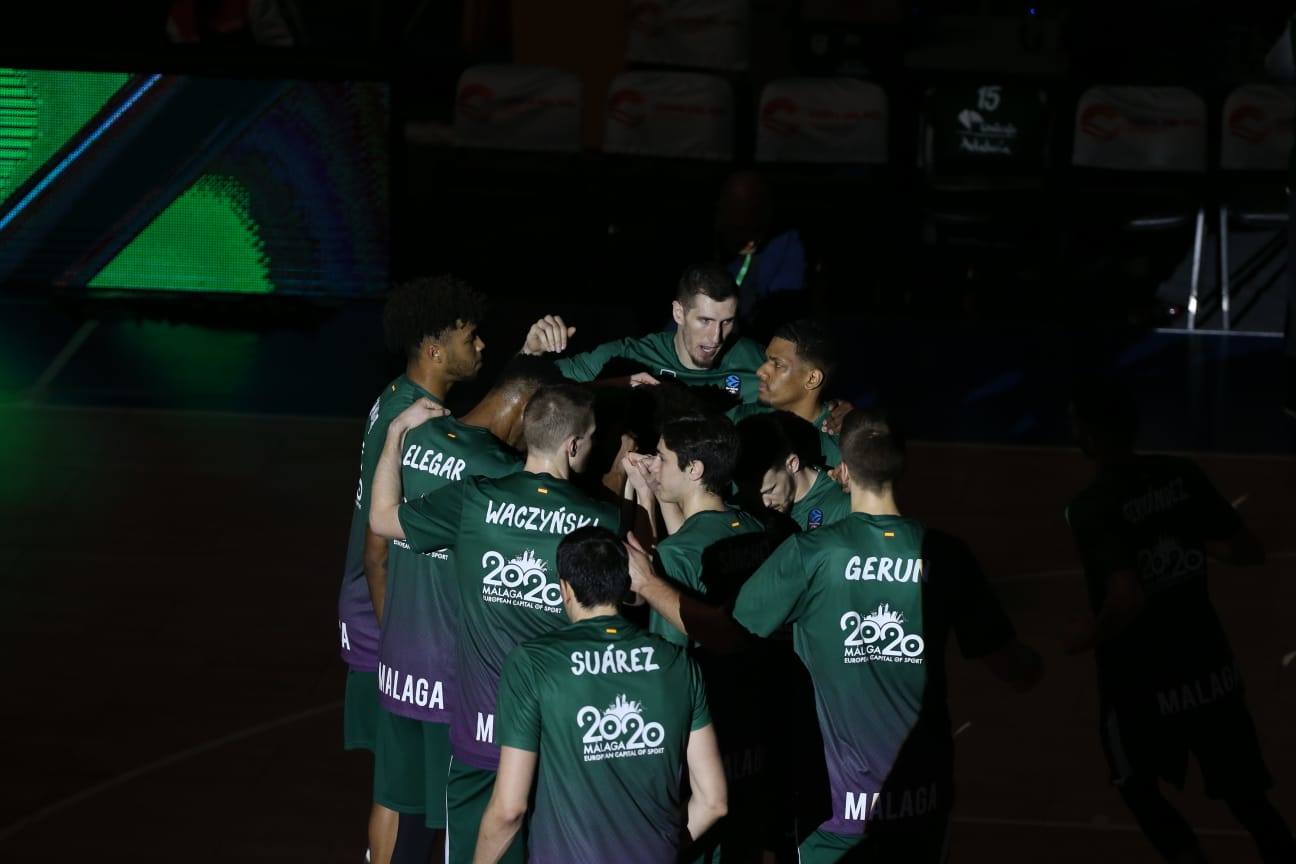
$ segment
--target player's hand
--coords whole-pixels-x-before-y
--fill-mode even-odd
[[[631,387],[648,386],[658,385],[661,381],[646,372],[639,372],[630,376],[629,381]]]
[[[655,579],[655,573],[648,553],[634,534],[630,532],[625,543],[627,551],[631,584],[631,590],[637,594],[642,594],[645,587]]]
[[[642,502],[650,501],[653,493],[649,474],[646,463],[650,457],[639,453],[629,452],[621,459],[621,465],[626,474],[627,483],[637,494]]]
[[[569,338],[576,332],[576,328],[565,324],[561,316],[547,315],[534,323],[529,330],[522,350],[523,354],[534,355],[549,353],[560,353],[566,350]]]
[[[846,475],[845,465],[844,461],[828,470],[828,477],[839,486],[843,492],[849,493],[849,487]]]
[[[392,422],[391,428],[399,434],[419,426],[431,419],[448,415],[451,413],[447,408],[426,397],[421,397],[401,412]]]
[[[826,403],[830,413],[825,419],[822,425],[822,431],[834,436],[839,434],[845,417],[856,408],[846,400],[833,399]]]

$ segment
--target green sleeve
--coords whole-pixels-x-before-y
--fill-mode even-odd
[[[559,359],[556,364],[561,374],[570,380],[583,383],[595,380],[607,362],[613,358],[627,356],[628,347],[633,340],[621,339],[605,343],[590,351]]]
[[[698,664],[691,658],[685,656],[685,661],[688,665],[690,681],[691,715],[691,723],[690,730],[695,731],[702,728],[711,723],[711,717],[707,700],[705,684]]]
[[[786,623],[795,621],[805,612],[810,576],[803,563],[799,535],[793,535],[783,542],[740,590],[733,614],[734,619],[747,630],[759,636],[767,636]]]
[[[831,468],[837,467],[841,462],[841,454],[838,442],[834,437],[827,433],[820,430],[821,445],[822,453],[826,467]]]
[[[669,545],[660,545],[656,548],[658,571],[665,577],[697,593],[706,593],[701,582],[699,570],[700,562],[696,557],[691,557],[688,552]]]
[[[528,651],[520,648],[511,652],[505,662],[499,685],[496,714],[499,731],[498,740],[499,745],[535,752],[539,750],[541,727],[541,714],[534,667]]]
[[[649,630],[674,645],[684,648],[689,647],[690,641],[686,635],[677,629],[655,610],[651,610],[649,616]],[[659,545],[652,553],[654,568],[658,574],[678,585],[683,584],[678,578],[675,570],[671,564],[667,563],[668,558],[674,558],[669,548],[664,548]]]
[[[382,406],[376,414],[371,414],[372,419],[369,423],[362,442],[361,465],[361,473],[357,496],[357,506],[362,514],[368,514],[371,495],[372,480],[385,443],[387,430],[395,415],[389,410],[384,410]]]
[[[402,504],[398,511],[398,517],[408,543],[413,550],[420,553],[453,547],[459,532],[466,486],[462,481],[436,490],[420,498]]]
[[[509,453],[501,452],[496,458],[489,461],[483,468],[479,475],[494,479],[509,476],[523,469],[524,461]]]

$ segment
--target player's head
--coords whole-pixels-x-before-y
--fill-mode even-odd
[[[795,501],[798,475],[806,470],[823,464],[822,447],[817,430],[804,419],[785,411],[776,411],[743,419],[738,425],[741,449],[735,475],[740,494],[749,501],[759,500],[764,506],[781,513],[787,514]]]
[[[824,325],[811,319],[801,319],[778,326],[766,349],[766,361],[756,370],[759,381],[758,399],[762,402],[776,408],[785,409],[795,405],[809,393],[818,401],[822,401],[836,366],[836,353],[833,338]]]
[[[557,547],[557,566],[564,604],[568,617],[574,620],[579,617],[575,612],[608,606],[616,606],[630,590],[630,579],[627,552],[622,542],[607,527],[585,526],[565,535]]]
[[[905,466],[905,450],[903,441],[889,420],[881,412],[865,409],[858,409],[849,413],[843,422],[839,442],[845,470],[844,476],[849,487],[876,493],[890,492],[903,473]]]
[[[662,426],[651,470],[658,487],[658,496],[667,503],[678,503],[697,488],[723,496],[728,492],[737,459],[739,444],[737,431],[727,418],[717,416],[701,418],[695,417],[672,420]]]
[[[1076,440],[1085,455],[1100,460],[1118,458],[1132,451],[1138,432],[1137,408],[1133,396],[1122,382],[1107,376],[1095,376],[1082,379],[1073,386],[1070,402],[1070,414]]]
[[[529,400],[523,416],[523,438],[528,455],[537,454],[563,457],[574,472],[581,472],[593,448],[592,441],[596,426],[593,394],[588,390],[572,383],[561,383],[540,387]]]
[[[541,387],[564,383],[564,379],[552,358],[547,355],[534,355],[516,354],[508,361],[495,380],[490,393],[497,398],[501,413],[507,413],[510,419],[509,429],[505,443],[516,448],[522,445],[524,424],[522,420],[526,406]]]
[[[384,310],[384,328],[390,349],[404,354],[410,361],[425,362],[437,369],[451,382],[472,379],[481,369],[484,343],[476,331],[485,314],[485,297],[464,281],[449,274],[433,277],[422,277],[397,285],[390,294]]]
[[[673,318],[678,327],[676,339],[677,345],[696,368],[710,368],[715,365],[725,344],[733,332],[738,310],[737,286],[727,271],[718,266],[700,266],[687,269],[679,281],[676,298],[672,305]]]

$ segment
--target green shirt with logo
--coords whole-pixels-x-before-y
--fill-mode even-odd
[[[802,499],[793,503],[789,515],[800,531],[812,531],[834,523],[850,514],[850,495],[842,490],[826,471],[820,470],[815,481]]]
[[[855,836],[875,821],[898,821],[948,812],[953,760],[944,667],[947,634],[954,629],[964,656],[981,656],[1001,648],[1014,634],[967,546],[907,518],[853,513],[832,525],[789,537],[743,587],[733,613],[736,622],[762,637],[791,622],[794,648],[812,677],[830,784],[833,812],[821,830]]]
[[[457,667],[455,636],[459,618],[459,595],[454,583],[452,553],[446,549],[416,554],[405,541],[393,540],[388,548],[387,585],[378,672],[379,702],[394,714],[428,722],[449,723]],[[410,501],[473,476],[500,477],[519,471],[523,465],[517,454],[484,429],[467,425],[450,416],[433,419],[405,433],[401,458],[402,495]]]
[[[496,689],[506,656],[517,644],[561,627],[566,621],[556,567],[556,550],[562,537],[579,527],[596,524],[620,534],[619,511],[611,505],[595,501],[568,482],[545,474],[522,471],[502,478],[472,477],[401,505],[398,515],[409,545],[416,553],[450,548],[453,553],[453,578],[458,590],[460,619],[457,643],[457,698],[450,720],[450,738],[454,757],[479,770],[496,770],[499,756],[494,733]]]
[[[602,616],[573,623],[519,645],[508,658],[499,683],[499,744],[539,753],[534,809],[529,820],[529,860],[561,862],[676,861],[685,821],[681,785],[690,733],[709,725],[710,718],[700,672],[686,652],[637,627],[620,616]]]
[[[690,386],[719,386],[744,403],[756,400],[758,383],[755,372],[764,360],[764,351],[756,342],[745,338],[735,339],[721,354],[715,366],[709,369],[688,369],[680,362],[674,341],[674,331],[664,331],[637,338],[626,338],[605,343],[590,351],[557,360],[557,366],[564,376],[578,382],[594,381],[608,362],[615,358],[622,358],[642,364],[656,378],[670,377]]]
[[[728,508],[722,511],[702,511],[694,514],[684,521],[676,531],[661,541],[656,548],[660,573],[696,594],[705,595],[710,592],[704,569],[704,552],[714,544],[734,538],[763,531],[763,525],[751,515],[737,508]],[[676,645],[688,646],[688,638],[653,610],[650,614],[649,629]]]

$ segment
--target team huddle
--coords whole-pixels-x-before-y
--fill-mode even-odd
[[[944,861],[953,802],[953,753],[944,669],[948,638],[1018,691],[1031,688],[1042,673],[1038,655],[1020,643],[967,545],[900,513],[894,493],[907,459],[901,438],[883,414],[826,400],[837,361],[829,332],[811,319],[786,322],[764,348],[735,334],[739,289],[724,269],[700,267],[685,272],[672,305],[675,329],[563,357],[575,329],[554,315],[540,319],[476,406],[457,417],[442,407],[454,384],[474,379],[482,367],[484,298],[454,277],[418,280],[396,288],[383,315],[388,342],[407,357],[407,371],[383,390],[367,421],[339,609],[340,648],[347,666],[344,745],[375,753],[369,847],[374,862],[447,862]],[[1102,653],[1161,602],[1196,587],[1147,580],[1139,556],[1142,534],[1118,524],[1123,498],[1086,493],[1074,519],[1094,600],[1092,626],[1072,643]],[[1245,785],[1253,813],[1268,781],[1257,749],[1248,770],[1223,777],[1225,799]],[[1201,477],[1148,504],[1159,513],[1219,497]],[[1143,694],[1127,669],[1113,710],[1146,732],[1157,724],[1131,707]],[[1236,516],[1222,531],[1181,538],[1183,549],[1240,537]],[[1237,705],[1230,722],[1249,723],[1237,684],[1213,701]],[[1262,842],[1281,852],[1283,824],[1275,814]],[[1202,661],[1231,669],[1226,643]],[[1093,410],[1079,419],[1098,429],[1111,413]],[[1182,744],[1203,758],[1189,729]],[[1181,581],[1204,580],[1204,563]]]

